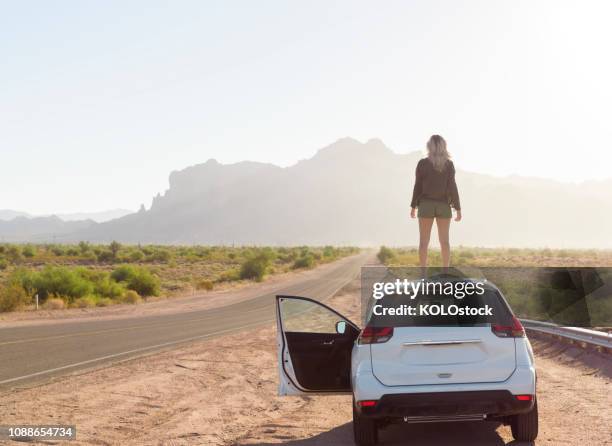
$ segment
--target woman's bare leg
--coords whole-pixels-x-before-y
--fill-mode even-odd
[[[436,222],[441,250],[441,254],[444,272],[448,272],[448,270],[450,263],[450,252],[449,231],[451,219],[449,218],[436,218]]]
[[[425,277],[425,275],[427,264],[428,249],[430,238],[432,226],[433,226],[434,218],[419,218],[419,231],[420,235],[419,246],[419,260],[422,273]]]

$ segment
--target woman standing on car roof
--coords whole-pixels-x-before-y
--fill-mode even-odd
[[[460,221],[462,217],[458,190],[455,178],[455,170],[454,165],[447,150],[446,142],[441,135],[432,135],[427,144],[427,157],[420,160],[417,165],[415,181],[411,205],[411,217],[416,218],[418,214],[420,238],[419,245],[419,259],[421,268],[426,269],[429,242],[434,218],[436,222],[441,250],[441,255],[444,269],[448,269],[450,262],[450,251],[449,232],[452,215],[451,207],[455,208],[456,214],[455,221]]]

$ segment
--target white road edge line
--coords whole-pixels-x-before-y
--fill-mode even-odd
[[[215,317],[210,315],[204,317],[182,320],[178,320],[170,322],[156,323],[143,324],[124,327],[120,327],[91,331],[86,331],[43,337],[39,337],[24,339],[2,342],[0,342],[0,346],[20,344],[31,342],[59,339],[74,337],[95,335],[103,333],[113,333],[123,331],[133,330],[142,328],[165,327],[182,324],[201,322]],[[241,312],[242,315],[256,312],[262,310],[261,307]]]
[[[207,334],[154,345],[131,350],[113,354],[75,363],[22,376],[0,381],[0,385],[26,379],[51,373],[88,364],[129,354],[141,352],[158,348],[177,344],[199,339],[204,339],[216,335],[228,332],[235,331],[252,326],[261,325],[272,321],[275,319],[271,319],[229,329]]]

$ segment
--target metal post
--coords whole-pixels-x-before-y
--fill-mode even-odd
[[[38,294],[35,295],[36,305],[36,310],[40,309],[39,308],[39,298]]]

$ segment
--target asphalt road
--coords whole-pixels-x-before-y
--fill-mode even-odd
[[[68,321],[59,323],[0,328],[0,388],[15,387],[77,371],[147,354],[180,344],[221,335],[272,322],[274,318],[274,295],[281,294],[304,296],[324,301],[358,275],[360,268],[370,256],[366,253],[338,262],[334,267],[306,277],[300,277],[280,284],[271,292],[231,305],[204,310],[120,319],[110,319],[98,318],[87,321]]]

